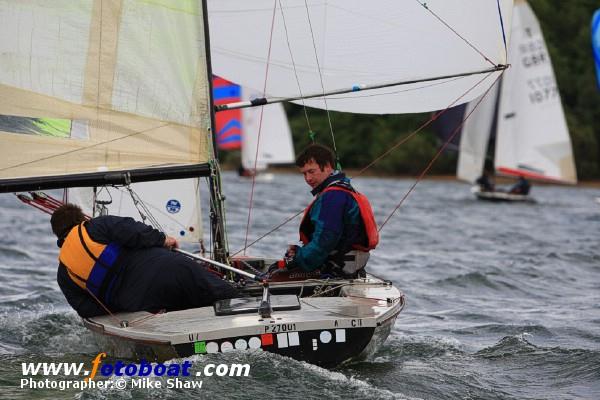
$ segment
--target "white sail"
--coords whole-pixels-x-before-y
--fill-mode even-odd
[[[203,231],[199,189],[200,179],[193,179],[166,180],[159,182],[143,182],[133,183],[129,186],[135,193],[137,199],[141,199],[147,211],[142,208],[140,203],[136,206],[129,191],[123,187],[106,187],[98,189],[96,193],[96,199],[102,201],[111,201],[106,206],[109,215],[128,216],[152,226],[151,220],[142,218],[140,211],[148,218],[147,212],[155,219],[158,224],[156,228],[181,241],[194,243],[198,243],[202,239]],[[86,215],[99,215],[94,209],[94,191],[90,188],[70,188],[69,193],[69,201],[80,206]]]
[[[491,130],[495,128],[495,145],[494,164],[497,172],[504,175],[523,176],[533,179],[575,184],[577,180],[571,142],[562,105],[549,54],[538,22],[532,10],[524,0],[518,0],[514,6],[509,49],[509,62],[512,66],[504,74],[500,82],[500,95],[490,92],[465,123],[461,136],[461,149],[457,171],[457,177],[472,182],[482,173],[487,152],[487,145]],[[469,106],[465,116],[474,107],[478,100],[474,100]],[[495,118],[496,126],[492,126]]]
[[[286,113],[281,104],[273,104],[262,107],[250,108],[242,109],[243,127],[242,150],[242,166],[246,169],[250,170],[254,169],[256,159],[256,170],[264,170],[269,165],[291,163],[295,161],[295,156],[291,133]],[[249,89],[242,88],[242,98],[249,99],[259,97],[256,92]],[[257,155],[258,132],[260,131],[260,141]]]
[[[464,122],[462,127],[457,170],[457,178],[473,183],[481,175],[484,168],[489,142],[497,109],[497,100],[499,84],[496,83],[485,97],[479,98],[469,103],[466,108],[464,116],[468,117]]]
[[[191,0],[172,1],[164,0],[151,2],[131,0],[106,1],[40,0],[3,0],[0,9],[0,37],[7,39],[0,42],[0,138],[0,178],[16,178],[131,169],[156,166],[198,164],[208,160],[206,139],[210,113],[202,8],[200,2]]]
[[[558,88],[547,48],[537,19],[528,4],[519,0],[515,5],[509,56],[512,67],[503,78],[501,98],[499,108],[495,163],[496,169],[501,173],[511,175],[521,175],[538,179],[572,183],[577,181],[571,143]]]
[[[430,78],[486,69],[507,62],[500,13],[506,26],[510,26],[512,0],[430,0],[426,2],[390,0],[367,2],[360,0],[292,0],[277,2],[270,0],[208,0],[213,71],[243,86],[259,90],[263,88],[267,61],[269,65],[266,93],[269,97],[285,97],[318,93],[367,85]],[[332,110],[372,114],[421,112],[441,109],[466,102],[482,94],[498,75],[498,71],[476,86],[485,75],[476,75],[327,97],[327,107]],[[322,99],[305,100],[310,107],[326,108]]]

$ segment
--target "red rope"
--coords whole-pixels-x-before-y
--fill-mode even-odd
[[[499,75],[491,86],[485,91],[483,96],[481,96],[473,108],[464,118],[461,122],[454,130],[447,140],[430,161],[426,167],[393,210],[379,227],[377,231],[381,231],[384,226],[403,203],[405,200],[430,169],[435,161],[436,161],[448,145],[460,131],[465,122],[476,109],[494,86],[500,77],[502,75]],[[430,123],[442,114],[438,114],[431,118],[429,122]]]
[[[59,200],[45,193],[41,192],[31,192],[31,197],[25,194],[15,194],[20,201],[50,215],[60,207],[66,203]],[[88,219],[90,219],[89,215],[83,214]]]
[[[403,138],[359,171],[356,176],[360,175],[365,171],[398,147],[414,136],[428,126],[440,116],[446,112],[465,96],[493,74],[491,72],[477,82],[463,94],[457,98],[443,110],[439,111],[435,114],[427,121],[414,131],[407,136]],[[460,129],[466,120],[472,113],[472,110],[456,129],[448,140],[429,163],[425,170],[421,173],[418,179],[404,196],[399,204],[394,209],[379,228],[379,232],[387,222],[408,196],[431,167],[448,144],[454,137]],[[301,210],[278,225],[249,244],[245,244],[244,248],[237,251],[232,255],[236,255],[245,250],[280,228],[302,213],[304,211]],[[481,101],[489,92],[494,85],[491,85],[477,103],[475,109]],[[493,82],[495,84],[501,75]]]

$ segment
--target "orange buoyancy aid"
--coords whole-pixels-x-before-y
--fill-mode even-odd
[[[72,228],[66,237],[59,253],[59,261],[61,265],[65,266],[68,274],[72,281],[82,288],[87,289],[91,292],[99,299],[105,302],[109,302],[110,298],[110,294],[116,279],[118,270],[115,262],[120,252],[120,246],[114,243],[106,244],[98,243],[91,239],[83,222]]]
[[[366,196],[358,192],[354,191],[338,186],[329,186],[322,191],[319,196],[328,191],[343,191],[349,193],[357,203],[359,207],[361,218],[363,222],[367,239],[367,246],[360,244],[353,244],[352,247],[357,250],[365,251],[374,250],[379,241],[379,235],[372,208]],[[305,209],[303,218],[300,225],[300,240],[305,246],[309,241],[307,234],[303,230],[311,209],[316,199],[316,197],[306,209]]]

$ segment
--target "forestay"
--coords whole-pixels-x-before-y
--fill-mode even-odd
[[[0,9],[0,37],[11,39],[0,43],[0,126],[0,179],[31,177],[204,163],[208,158],[206,133],[210,125],[209,89],[201,2],[190,0],[157,0],[152,2],[132,0],[66,0],[38,1],[4,0]]]
[[[381,0],[373,2],[358,0],[257,0],[209,0],[209,12],[213,72],[247,87],[262,91],[264,86],[266,66],[269,62],[266,94],[270,97],[287,97],[320,93],[369,85],[421,79],[433,79],[437,77],[485,70],[507,62],[501,19],[510,27],[512,0],[430,0],[426,2],[414,0]],[[422,112],[441,109],[466,102],[482,94],[491,84],[500,72],[495,72],[482,84],[471,90],[486,74],[482,74],[327,97],[327,108],[339,111],[380,114]],[[304,101],[311,107],[326,108],[322,98]],[[272,44],[270,39],[273,18]]]

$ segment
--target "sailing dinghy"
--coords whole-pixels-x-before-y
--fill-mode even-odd
[[[469,116],[462,127],[457,174],[458,178],[472,183],[483,173],[488,147],[494,150],[494,165],[496,174],[513,177],[523,176],[528,179],[552,183],[575,184],[577,180],[571,141],[551,61],[538,20],[529,5],[523,0],[517,0],[514,5],[509,52],[511,67],[485,97],[469,103],[464,113]],[[530,195],[513,194],[505,191],[483,191],[473,186],[472,191],[478,199],[491,201],[524,202],[535,201]]]
[[[327,366],[373,354],[386,339],[405,303],[403,295],[392,283],[369,274],[354,279],[321,277],[292,272],[276,279],[265,275],[270,260],[230,257],[214,130],[214,111],[288,101],[322,109],[375,114],[424,112],[453,106],[479,97],[507,67],[505,24],[510,24],[512,0],[477,0],[379,1],[377,7],[359,0],[215,1],[169,0],[57,0],[50,2],[6,1],[0,7],[0,35],[19,39],[4,42],[0,62],[0,192],[25,192],[78,187],[102,189],[113,185],[127,189],[147,181],[160,188],[164,181],[206,178],[209,188],[210,258],[201,258],[239,286],[244,297],[201,308],[163,313],[117,313],[83,320],[111,356],[161,361],[173,357],[238,350],[260,349]],[[251,102],[214,107],[211,88],[212,69],[215,73],[268,96]],[[182,205],[167,201],[160,206],[175,210]]]

